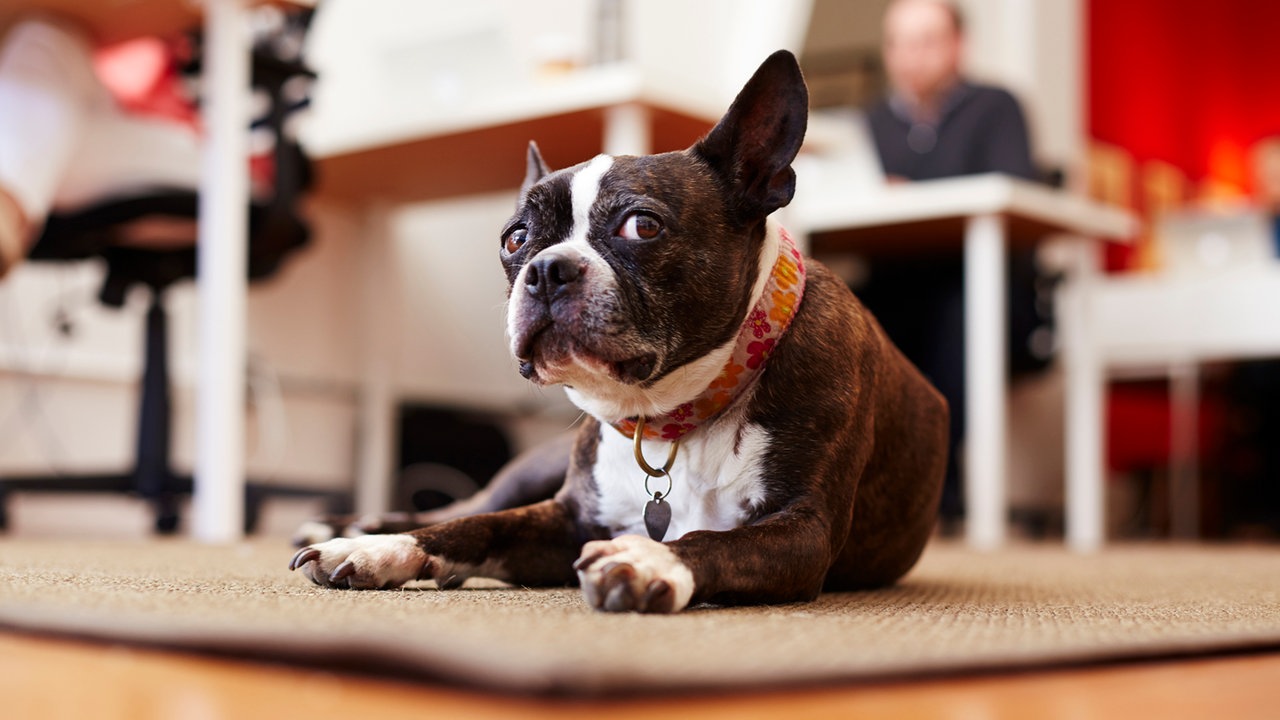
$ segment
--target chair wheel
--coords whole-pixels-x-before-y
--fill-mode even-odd
[[[176,533],[178,529],[180,521],[179,515],[174,510],[162,510],[157,513],[155,524],[155,529],[157,534],[166,535],[171,535]]]

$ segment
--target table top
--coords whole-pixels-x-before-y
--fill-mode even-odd
[[[967,218],[987,213],[1005,217],[1011,245],[1034,243],[1057,233],[1125,241],[1137,233],[1138,221],[1130,212],[1066,192],[996,173],[885,186],[879,190],[856,193],[842,192],[839,188],[813,192],[799,199],[791,211],[793,229],[810,233],[814,249],[890,251],[896,246],[918,250],[924,245],[957,247]]]
[[[201,5],[187,0],[4,0],[0,5],[0,34],[21,17],[34,13],[54,14],[77,22],[84,26],[99,44],[108,44],[145,36],[170,36],[200,25],[202,17]]]
[[[533,82],[478,101],[451,107],[423,107],[411,112],[380,115],[357,127],[326,128],[320,118],[303,132],[303,142],[317,162],[319,196],[330,200],[407,202],[439,199],[518,188],[524,174],[528,141],[536,140],[550,167],[559,168],[585,161],[602,151],[606,110],[631,103],[648,110],[652,150],[659,152],[686,148],[713,126],[724,110],[701,99],[680,96],[647,82],[639,71],[625,65],[574,71],[562,77]]]
[[[1166,367],[1171,363],[1280,356],[1280,261],[1248,267],[1199,272],[1132,273],[1100,277],[1089,286],[1089,325],[1091,336],[1106,364],[1114,368]]]
[[[38,13],[51,14],[77,22],[89,32],[96,43],[106,45],[142,37],[156,36],[162,37],[175,35],[198,26],[202,23],[204,2],[196,0],[0,0],[0,38],[10,25],[26,16]],[[313,6],[316,0],[245,0],[247,5]]]

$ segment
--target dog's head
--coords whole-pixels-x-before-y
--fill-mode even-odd
[[[502,230],[500,255],[509,281],[508,334],[522,374],[538,384],[565,383],[575,401],[598,415],[620,417],[656,411],[692,386],[698,393],[720,368],[700,369],[697,362],[731,342],[743,321],[761,268],[766,216],[792,200],[796,177],[790,166],[803,140],[807,119],[807,91],[794,55],[780,50],[762,64],[715,127],[688,150],[647,156],[602,156],[566,169],[550,172],[533,143],[528,152],[528,170],[515,213]]]

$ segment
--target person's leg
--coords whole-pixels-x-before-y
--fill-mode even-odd
[[[954,257],[936,257],[874,264],[866,285],[855,292],[878,319],[890,338],[910,361],[921,371],[947,400],[950,407],[949,449],[943,494],[939,510],[945,532],[953,534],[959,531],[959,521],[963,518],[964,504],[960,458],[965,422],[963,289],[962,267],[959,259]]]
[[[24,256],[34,232],[42,225],[81,139],[88,111],[104,92],[93,73],[90,43],[74,26],[46,18],[34,18],[15,25],[0,44],[0,142],[0,277]]]
[[[950,419],[949,452],[946,476],[940,508],[940,515],[948,532],[959,531],[959,521],[965,516],[965,506],[961,451],[965,434],[966,421],[964,303],[962,270],[957,267],[937,276],[932,294],[929,315],[923,321],[928,329],[930,340],[926,345],[928,349],[921,361],[921,368],[950,405]]]

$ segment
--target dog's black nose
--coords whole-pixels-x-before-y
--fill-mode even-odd
[[[525,277],[526,289],[531,294],[542,297],[545,301],[550,302],[562,291],[578,282],[582,277],[584,270],[578,258],[557,254],[552,254],[548,256],[536,258],[530,263]]]

